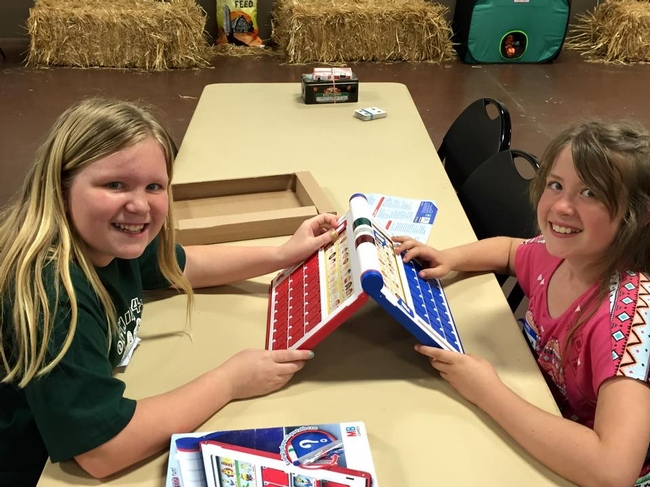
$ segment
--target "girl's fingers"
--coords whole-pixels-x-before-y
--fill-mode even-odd
[[[393,241],[399,243],[399,244],[397,248],[399,251],[403,251],[414,247],[418,245],[418,242],[409,237],[393,237]]]
[[[314,354],[311,350],[277,350],[272,352],[272,358],[274,362],[279,363],[287,363],[307,360],[313,358]]]
[[[414,248],[407,249],[403,259],[404,262],[407,263],[415,258],[417,258],[421,253],[420,248],[418,247],[412,247]]]
[[[442,374],[443,373],[447,373],[452,365],[433,359],[429,359],[429,361],[432,367],[436,370]]]
[[[436,268],[423,269],[419,274],[419,277],[426,280],[431,279],[438,279],[443,277],[447,274],[441,269],[436,267]]]
[[[450,365],[453,363],[457,356],[457,352],[453,352],[444,350],[434,347],[426,346],[418,344],[414,347],[416,351],[428,357],[436,362],[442,363]]]
[[[316,223],[321,227],[336,227],[338,222],[338,216],[328,213],[323,213],[314,217]]]
[[[294,362],[284,363],[277,365],[275,371],[276,375],[281,376],[292,376],[304,367],[305,363],[304,361],[298,361]]]

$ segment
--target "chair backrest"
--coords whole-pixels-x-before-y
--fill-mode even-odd
[[[453,186],[457,191],[471,173],[482,163],[496,153],[510,148],[511,134],[511,122],[509,112],[503,103],[495,99],[489,98],[481,98],[472,103],[457,117],[448,130],[438,150],[438,154]],[[496,110],[496,116],[492,117],[487,106],[493,106]]]
[[[467,179],[458,192],[459,199],[478,239],[500,236],[528,238],[537,235],[536,212],[530,203],[528,189],[530,180],[523,176],[515,160],[519,157],[521,162],[529,166],[525,172],[534,175],[540,165],[536,157],[526,152],[517,150],[505,150],[491,157],[478,167]],[[516,312],[524,297],[524,292],[516,281],[506,298],[512,311]],[[496,275],[498,282],[502,287],[508,277]]]
[[[478,239],[499,236],[506,236],[528,238],[535,236],[537,231],[536,222],[536,212],[530,203],[528,193],[529,179],[523,176],[518,168],[515,158],[521,158],[520,161],[530,166],[532,175],[540,166],[534,155],[518,150],[507,150],[494,155],[478,167],[467,179],[458,191],[458,196]]]

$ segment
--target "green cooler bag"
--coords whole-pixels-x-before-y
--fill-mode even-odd
[[[455,48],[461,60],[467,63],[544,63],[552,60],[559,55],[567,32],[570,10],[570,0],[458,0],[455,8],[453,24]]]

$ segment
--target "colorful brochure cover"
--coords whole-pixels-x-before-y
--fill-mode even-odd
[[[171,439],[166,487],[378,487],[365,425],[363,422],[340,423],[263,428],[256,429],[180,434],[173,435]]]

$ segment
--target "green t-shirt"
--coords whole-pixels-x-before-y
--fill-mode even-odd
[[[108,266],[96,270],[114,303],[118,319],[119,333],[113,337],[109,353],[107,333],[109,325],[100,302],[81,271],[76,265],[71,265],[71,272],[78,305],[78,325],[71,346],[59,364],[46,376],[33,380],[23,389],[0,383],[0,486],[28,486],[36,484],[48,455],[54,463],[66,460],[97,447],[114,437],[128,424],[134,414],[136,402],[123,396],[125,384],[113,376],[113,369],[120,363],[136,336],[141,320],[143,290],[164,288],[170,286],[159,271],[157,263],[157,239],[153,241],[140,258],[131,260],[114,259]],[[56,318],[51,350],[59,350],[69,326],[70,305],[66,294],[62,293]],[[181,268],[185,266],[185,253],[179,245],[175,251]]]

